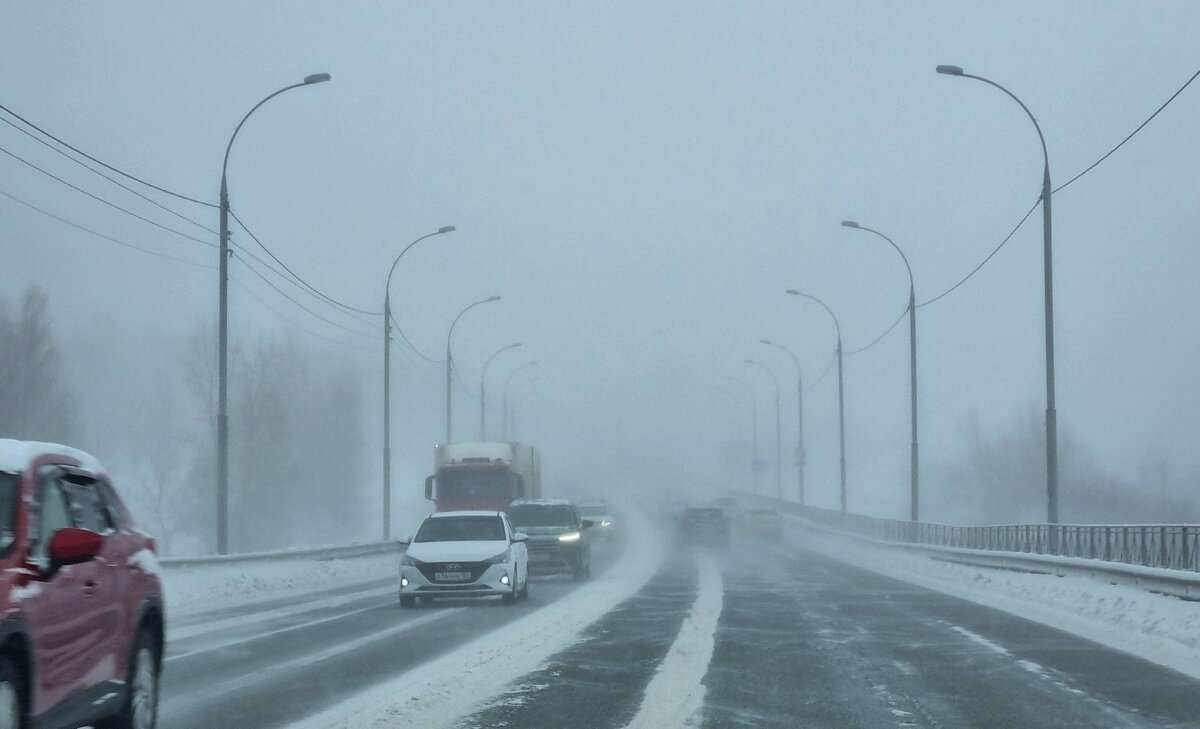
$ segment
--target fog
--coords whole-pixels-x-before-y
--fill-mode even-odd
[[[0,65],[8,67],[0,104],[103,161],[187,196],[216,203],[223,151],[237,122],[262,97],[311,73],[330,72],[333,81],[283,94],[256,112],[239,134],[228,163],[231,209],[278,258],[323,294],[369,312],[381,311],[388,268],[409,242],[446,224],[458,230],[422,242],[400,260],[390,289],[393,314],[413,348],[397,335],[392,362],[394,531],[403,532],[431,509],[421,489],[445,430],[443,365],[448,326],[463,307],[494,294],[503,298],[464,315],[454,332],[454,439],[478,439],[480,372],[490,354],[517,340],[523,345],[494,359],[487,380],[490,436],[499,436],[505,378],[519,365],[539,362],[512,380],[513,437],[541,448],[547,494],[586,497],[626,491],[641,499],[704,500],[727,488],[776,492],[774,386],[747,358],[766,363],[781,380],[784,496],[796,497],[794,365],[764,337],[795,351],[803,373],[809,503],[838,506],[837,392],[834,324],[817,304],[783,293],[791,287],[819,297],[837,312],[847,353],[873,342],[906,308],[904,263],[882,239],[838,226],[849,218],[888,234],[911,261],[919,305],[952,287],[989,255],[1039,196],[1042,158],[1034,129],[1012,100],[982,83],[935,74],[936,64],[956,64],[1007,86],[1029,106],[1045,132],[1055,186],[1075,176],[1129,134],[1194,74],[1200,7],[1192,3],[1008,4],[555,5],[217,4],[7,5],[0,29]],[[128,487],[142,522],[180,537],[166,548],[178,554],[211,550],[212,377],[217,306],[216,211],[124,182],[204,228],[148,204],[3,124],[0,147],[114,204],[201,240],[171,234],[83,195],[4,154],[0,166],[0,306],[13,332],[29,287],[42,291],[59,364],[56,384],[43,392],[23,386],[6,358],[5,387],[27,397],[21,411],[70,414],[29,425],[6,399],[0,436],[64,439],[95,452]],[[1058,414],[1062,444],[1063,521],[1171,521],[1200,518],[1200,388],[1196,383],[1200,208],[1200,88],[1191,86],[1115,155],[1053,197]],[[383,322],[328,305],[239,252],[230,265],[231,401],[237,548],[346,542],[381,536]],[[1044,519],[1042,242],[1040,211],[967,284],[918,312],[923,518],[958,523]],[[906,518],[910,436],[907,328],[903,323],[871,349],[844,358],[849,510]],[[751,476],[751,398],[729,376],[753,385],[761,472]],[[151,256],[50,219],[13,198],[125,243],[182,260]],[[233,243],[270,260],[234,222]]]

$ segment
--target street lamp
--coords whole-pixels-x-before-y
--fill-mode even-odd
[[[517,433],[515,428],[516,412],[515,402],[507,411],[506,417],[507,421],[504,425],[506,435],[511,433],[512,437],[517,438]],[[537,382],[542,379],[540,375],[535,375],[527,380],[523,380],[518,382],[514,389],[517,393],[522,388]]]
[[[744,359],[745,363],[761,368],[769,375],[774,385],[775,391],[776,433],[776,447],[777,498],[782,500],[783,496],[782,471],[782,450],[781,427],[780,392],[779,381],[774,372],[766,365],[756,360],[750,359]]]
[[[915,287],[911,267],[906,255],[894,241],[881,232],[861,225],[854,221],[841,221],[842,226],[872,233],[888,242],[899,253],[905,264],[910,283],[910,293],[908,307],[910,323],[910,396],[911,418],[910,491],[910,521],[919,522],[919,463],[918,440],[918,402],[916,318]]]
[[[732,376],[727,376],[726,379],[739,384],[746,389],[749,394],[751,404],[752,426],[752,447],[751,468],[753,491],[757,496],[759,483],[757,466],[758,458],[758,435],[757,402],[753,386],[748,382]]]
[[[521,342],[516,342],[498,350],[487,359],[483,368],[480,380],[480,441],[487,441],[486,422],[486,375],[489,367],[493,359],[497,356],[506,351],[523,346]]]
[[[1057,424],[1055,386],[1054,331],[1052,241],[1052,191],[1046,142],[1039,124],[1024,102],[1003,86],[986,78],[964,72],[960,66],[938,65],[935,70],[940,74],[969,78],[981,81],[998,89],[1016,101],[1032,122],[1037,132],[1043,153],[1044,161],[1041,200],[1043,211],[1044,313],[1045,329],[1046,415],[1047,493],[1047,519],[1049,523],[1059,523]]]
[[[404,254],[418,243],[430,237],[455,231],[455,226],[444,226],[433,232],[419,237],[403,249],[393,262],[385,283],[384,318],[384,362],[383,385],[384,398],[383,473],[383,537],[385,541],[390,539],[390,382],[390,355],[392,316],[390,305],[390,282],[397,265]]]
[[[511,371],[506,379],[503,391],[502,433],[503,437],[503,441],[507,442],[509,435],[508,425],[509,419],[509,395],[511,383],[516,375],[521,372],[538,364],[537,360],[532,360]]]
[[[838,375],[839,442],[840,446],[840,507],[842,512],[846,512],[847,500],[846,457],[846,448],[844,418],[843,346],[840,325],[836,316],[833,312],[820,298],[790,288],[786,293],[807,298],[821,305],[831,317],[834,323],[837,336],[837,347],[836,352]]]
[[[446,344],[446,444],[452,443],[452,365],[451,338],[455,327],[462,316],[475,307],[488,303],[498,301],[502,298],[496,294],[485,299],[479,300],[465,307],[454,319],[449,329]]]
[[[244,123],[255,111],[272,98],[290,90],[327,81],[332,77],[326,73],[308,75],[302,82],[284,87],[264,98],[249,110],[236,126],[227,146],[223,160],[219,200],[219,346],[218,379],[217,450],[217,550],[219,554],[228,554],[229,463],[228,445],[229,441],[228,422],[228,313],[229,205],[227,182],[227,168],[232,145]]]
[[[803,377],[802,370],[797,357],[790,349],[767,339],[762,339],[759,343],[782,350],[790,357],[795,366],[797,373],[798,425],[798,436],[796,456],[799,484],[799,503],[803,506],[805,502],[805,462],[806,458],[803,435],[804,426],[803,393]]]

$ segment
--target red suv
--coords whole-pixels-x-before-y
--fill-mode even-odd
[[[137,529],[97,460],[86,454],[63,446],[0,439],[0,729],[54,729],[92,724],[99,729],[153,729],[156,721],[164,626],[162,591],[156,572],[155,542]]]

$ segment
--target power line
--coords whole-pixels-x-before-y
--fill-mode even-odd
[[[416,347],[407,336],[396,320],[393,313],[391,319],[397,332],[405,343],[409,346],[414,353],[427,362],[440,365],[444,364],[444,360],[438,360],[426,355],[418,349]]]
[[[210,247],[217,248],[217,244],[190,235],[152,220],[109,201],[85,190],[62,178],[32,163],[0,146],[0,152],[53,179],[103,204],[156,227],[184,238]]]
[[[369,335],[349,328],[343,325],[326,318],[305,306],[279,288],[254,267],[244,260],[247,269],[253,273],[271,288],[292,303],[305,311],[314,317],[334,327],[355,335],[366,338],[374,338]]]
[[[806,392],[810,391],[817,387],[825,378],[829,373],[837,358],[837,352],[835,351],[822,373],[817,379],[805,388]]]
[[[846,355],[854,355],[866,351],[880,342],[901,322],[908,313],[908,306],[901,313],[899,317],[880,335],[870,343],[860,348],[847,352]]]
[[[187,216],[180,213],[137,191],[114,178],[96,169],[56,147],[4,117],[0,117],[0,121],[74,163],[86,169],[151,204],[163,210],[212,234],[217,235],[216,231]]]
[[[1200,74],[1199,69],[1153,113],[1119,143],[1105,154],[1074,177],[1058,187],[1052,190],[1052,194],[1065,188],[1088,173],[1114,153],[1137,134],[1182,93]]]
[[[366,348],[355,345],[328,337],[302,326],[269,305],[249,288],[232,276],[230,276],[230,280],[248,295],[262,306],[295,328],[317,338],[333,344],[353,349],[366,351]]]
[[[1200,74],[1200,69],[1193,75],[1147,118],[1115,146],[1082,171],[1058,187],[1053,189],[1051,194],[1055,194],[1073,183],[1094,169],[1134,137],[1155,118],[1185,90]],[[980,270],[1002,249],[1029,218],[1041,202],[1041,195],[1020,221],[988,256],[959,282],[937,296],[925,302],[918,304],[918,308],[934,303],[960,287]]]
[[[0,105],[0,109],[35,130],[63,146],[104,167],[114,172],[148,187],[183,200],[217,209],[218,205],[190,197],[151,183],[104,162],[73,146],[29,121],[7,107]]]
[[[329,303],[348,311],[371,316],[382,316],[382,312],[376,312],[360,309],[349,305],[325,294],[310,284],[297,274],[273,253],[238,217],[234,211],[230,210],[230,214],[242,229],[279,265],[298,282],[322,299]]]
[[[215,270],[215,266],[209,266],[142,247],[107,235],[81,225],[36,206],[1,190],[0,195],[16,203],[66,225],[102,239],[127,248],[161,258],[208,270]]]

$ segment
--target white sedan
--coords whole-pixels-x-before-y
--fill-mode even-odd
[[[401,561],[399,598],[401,607],[413,607],[418,597],[424,602],[436,597],[453,598],[499,596],[509,605],[528,597],[527,536],[514,530],[505,513],[492,511],[457,511],[436,513],[426,517],[412,540],[399,540],[409,546]]]

